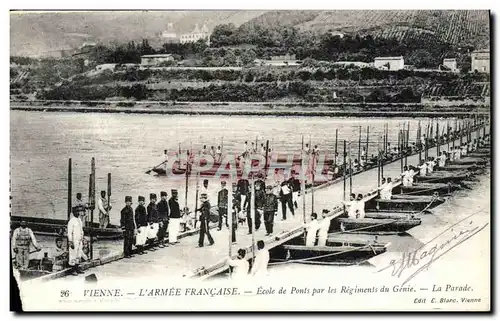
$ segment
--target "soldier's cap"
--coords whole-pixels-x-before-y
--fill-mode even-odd
[[[166,196],[167,196],[167,192],[163,191],[160,192],[161,197]]]
[[[138,196],[138,201],[140,202],[141,201],[145,201],[145,197],[143,196]]]
[[[156,194],[152,193],[150,193],[150,199],[156,199],[157,198]]]
[[[107,193],[106,192],[105,190],[101,190],[101,194],[103,193]]]
[[[178,193],[177,189],[171,189],[171,194],[173,195],[177,195]]]
[[[78,198],[79,198],[83,195],[81,193],[77,193],[76,196]]]
[[[200,196],[200,198],[205,199],[209,198],[208,197],[206,193],[202,193]]]
[[[204,179],[203,183],[205,184],[206,182],[208,185],[208,179]]]
[[[125,202],[132,202],[132,196],[126,196],[125,198]]]

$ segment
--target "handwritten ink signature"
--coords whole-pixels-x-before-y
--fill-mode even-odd
[[[482,211],[478,211],[468,216],[456,223],[452,225],[416,250],[408,252],[403,252],[401,260],[391,260],[388,266],[387,266],[376,272],[381,272],[390,268],[392,268],[391,275],[400,278],[405,270],[414,267],[418,267],[401,285],[403,286],[420,273],[425,270],[428,270],[432,264],[451,250],[472,237],[481,231],[490,224],[486,222],[483,226],[474,225],[472,219],[469,223],[467,228],[461,229],[458,233],[453,232],[453,228]],[[429,250],[423,250],[426,246],[449,231],[454,235],[440,244],[434,244]]]

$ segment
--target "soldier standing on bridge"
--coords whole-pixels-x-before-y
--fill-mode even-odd
[[[255,224],[255,230],[257,231],[260,227],[261,222],[260,219],[260,215],[259,210],[263,210],[262,209],[262,207],[259,209],[255,206],[254,210],[255,218],[255,223],[252,217],[250,202],[251,198],[251,190],[249,189],[246,196],[245,201],[243,208],[246,213],[246,219],[248,227],[248,235],[252,234],[253,224]],[[255,200],[255,204],[253,205],[264,203],[257,199],[257,193],[256,191]]]
[[[134,235],[136,232],[136,226],[134,218],[134,213],[132,207],[131,208],[132,202],[132,196],[126,196],[125,199],[126,206],[121,210],[121,214],[120,225],[122,229],[123,233],[124,241],[124,257],[128,258],[132,257],[132,247]]]
[[[82,195],[81,193],[77,193],[76,196],[76,200],[75,207],[79,213],[79,217],[83,224],[83,226],[89,225],[87,223],[88,219],[86,215],[86,211],[89,207],[89,205],[82,200]]]
[[[159,247],[163,247],[167,246],[164,242],[164,238],[165,238],[168,225],[169,215],[169,206],[167,200],[167,193],[164,191],[160,191],[161,199],[157,206],[158,213],[159,219],[159,225],[158,237]]]
[[[180,208],[178,201],[178,191],[175,189],[171,189],[171,197],[168,202],[169,206],[170,213],[169,220],[169,243],[174,244],[178,243],[177,237],[179,232],[181,215]]]
[[[228,216],[227,218],[228,212],[228,191],[226,187],[226,182],[222,180],[221,185],[221,189],[218,193],[218,207],[219,221],[218,230],[220,231],[222,228],[222,223],[225,216],[226,223],[226,226],[228,226]]]
[[[200,197],[202,204],[201,208],[197,209],[201,212],[200,219],[200,227],[198,247],[203,247],[204,245],[204,239],[206,233],[208,239],[210,243],[210,245],[214,245],[214,241],[210,233],[209,228],[210,207],[211,207],[207,197],[207,194],[203,193]]]
[[[247,195],[249,192],[249,182],[247,179],[241,178],[243,179],[238,180],[237,185],[237,189],[240,195],[241,203],[243,212],[245,209],[245,207]]]
[[[84,233],[82,223],[78,216],[79,214],[75,207],[72,208],[73,216],[69,221],[67,227],[67,231],[68,243],[70,248],[69,253],[69,265],[73,267],[73,275],[84,273],[80,269],[79,265],[81,261],[83,254],[83,243]]]
[[[109,212],[112,208],[110,204],[108,204],[108,202],[106,198],[106,191],[101,191],[101,197],[97,200],[97,204],[99,211],[99,222],[100,228],[106,228],[109,224]]]
[[[147,237],[147,216],[146,209],[144,206],[145,201],[145,197],[141,196],[138,196],[138,201],[139,203],[135,210],[135,221],[137,230],[136,242],[136,246],[140,255],[144,254],[144,247]]]
[[[293,217],[294,215],[294,208],[292,200],[293,200],[292,193],[292,188],[289,181],[284,181],[281,185],[280,196],[280,200],[282,204],[282,220],[286,220],[286,218],[287,206],[288,206],[292,214]]]
[[[274,217],[278,208],[278,202],[277,197],[273,192],[273,188],[270,184],[266,188],[266,193],[264,207],[264,222],[267,234],[265,235],[267,236],[271,235],[273,233]]]
[[[154,241],[157,236],[159,229],[159,219],[156,202],[157,198],[156,194],[152,193],[150,195],[150,203],[147,208],[147,221],[149,226],[147,235],[148,239],[148,243],[153,246],[154,245]]]
[[[331,222],[329,218],[327,217],[328,215],[328,210],[323,210],[322,215],[323,220],[319,222],[318,237],[318,246],[326,246],[327,239],[328,237],[328,233],[330,226]]]

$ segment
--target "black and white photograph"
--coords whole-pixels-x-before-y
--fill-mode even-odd
[[[10,266],[24,311],[491,311],[491,98],[492,94],[490,53],[492,13],[488,10],[154,10],[10,11]]]

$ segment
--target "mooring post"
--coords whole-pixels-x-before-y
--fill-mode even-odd
[[[72,208],[72,160],[73,159],[69,158],[68,163],[68,185],[67,206],[67,215],[68,223],[71,218]],[[67,248],[69,252],[69,242],[67,242]]]
[[[90,258],[93,259],[93,224],[94,220],[95,198],[95,179],[96,181],[95,174],[95,159],[96,158],[92,157],[91,164],[91,198],[90,211],[91,209],[90,216],[90,245],[89,250]]]

